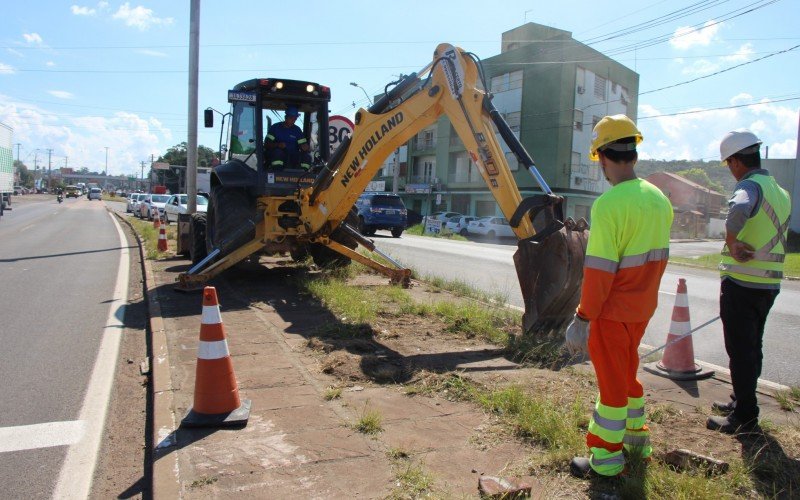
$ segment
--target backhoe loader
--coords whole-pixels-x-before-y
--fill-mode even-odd
[[[248,80],[237,85],[227,94],[231,107],[225,162],[212,171],[209,211],[192,215],[190,253],[194,267],[179,277],[178,289],[195,287],[256,252],[289,252],[296,260],[310,255],[318,266],[347,265],[352,258],[389,277],[392,282],[408,285],[411,272],[377,250],[373,243],[357,231],[352,207],[389,154],[443,115],[447,116],[519,240],[514,260],[524,300],[523,332],[538,335],[559,334],[571,318],[578,303],[588,231],[586,222],[563,219],[563,198],[553,194],[528,153],[492,103],[478,57],[452,45],[440,44],[435,50],[432,61],[419,72],[403,77],[369,108],[357,110],[354,132],[329,155],[328,120],[329,89],[316,83],[272,78]],[[265,126],[290,105],[303,113],[302,128],[314,154],[313,167],[306,171],[289,164],[274,170],[265,160]],[[497,134],[534,177],[543,193],[522,198],[498,139]],[[359,245],[382,256],[388,264],[383,264],[355,250]],[[206,126],[213,126],[213,114],[206,112]]]

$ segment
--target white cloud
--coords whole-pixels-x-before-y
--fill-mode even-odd
[[[48,67],[52,67],[56,66],[56,63],[52,61],[48,61],[44,64]]]
[[[25,57],[21,52],[11,48],[7,48],[7,51],[11,54],[12,54],[21,58],[23,58]]]
[[[697,45],[704,46],[708,46],[719,30],[722,23],[713,24],[716,21],[710,20],[705,23],[703,27],[699,28],[685,27],[678,27],[669,42],[674,48],[681,50],[685,50]]]
[[[761,101],[759,106],[705,111],[705,112],[645,119],[644,117],[662,115],[659,110],[648,104],[640,104],[639,109],[639,120],[638,125],[646,140],[639,148],[641,158],[646,159],[681,159],[694,160],[698,159],[715,160],[719,158],[719,142],[726,133],[733,129],[748,128],[757,134],[764,144],[770,146],[770,158],[793,158],[796,153],[796,141],[798,130],[798,109],[767,101]],[[739,94],[731,99],[731,103],[744,104],[746,94]],[[687,108],[681,112],[693,110]]]
[[[753,96],[747,93],[739,93],[730,99],[729,101],[731,105],[735,105],[752,102]]]
[[[131,8],[129,3],[127,2],[122,5],[112,17],[123,21],[128,26],[135,27],[143,31],[155,25],[169,25],[173,23],[173,18],[161,18],[155,17],[152,10],[142,6],[138,6]]]
[[[11,66],[3,63],[0,63],[0,75],[5,74],[13,74],[16,72],[14,68],[14,67]]]
[[[703,59],[695,61],[692,65],[685,67],[682,71],[683,74],[691,76],[700,76],[709,74],[720,69],[720,65],[716,63]]]
[[[38,33],[26,33],[22,35],[24,36],[23,37],[28,44],[35,44],[40,45],[43,43],[43,39],[41,37]]]
[[[135,52],[142,54],[143,55],[155,57],[161,57],[163,58],[168,57],[168,54],[158,51],[147,49],[140,49]]]
[[[751,55],[755,52],[752,43],[746,43],[739,48],[734,54],[727,56],[720,57],[722,61],[733,63],[740,63],[745,62],[749,60]]]
[[[93,16],[96,14],[96,10],[90,7],[73,5],[70,7],[72,14],[80,16]]]
[[[73,99],[74,95],[71,93],[66,91],[56,90],[49,90],[48,93],[53,96],[62,99]]]
[[[109,146],[108,169],[110,175],[140,175],[139,160],[164,151],[166,144],[172,145],[172,133],[158,123],[131,113],[117,113],[109,117],[93,116],[72,117],[53,113],[34,104],[13,101],[9,96],[0,94],[0,121],[14,127],[15,141],[23,144],[21,159],[32,168],[34,161],[33,148],[38,144],[46,144],[53,149],[53,161],[55,165],[65,156],[69,157],[69,166],[78,169],[84,167],[101,172],[105,166],[105,146]],[[41,166],[41,154],[39,160]]]

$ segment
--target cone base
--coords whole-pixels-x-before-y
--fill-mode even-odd
[[[249,418],[251,404],[251,400],[244,399],[240,407],[228,413],[216,414],[204,414],[196,412],[191,408],[181,422],[180,427],[190,428],[211,427],[242,427],[246,425]]]
[[[694,365],[695,369],[690,371],[679,371],[671,370],[665,367],[659,362],[644,364],[642,367],[647,372],[673,380],[689,381],[692,380],[703,380],[711,377],[716,373],[712,370],[707,370],[702,368],[696,364]]]

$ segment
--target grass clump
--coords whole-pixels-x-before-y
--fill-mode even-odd
[[[159,230],[153,227],[152,222],[140,220],[133,218],[128,218],[129,221],[139,235],[145,246],[145,257],[150,260],[154,260],[173,255],[171,251],[161,252],[157,249],[159,234]],[[176,226],[166,226],[165,232],[168,242],[171,242],[173,249],[176,238]]]
[[[329,387],[324,391],[323,398],[327,401],[331,401],[336,399],[340,399],[342,394],[342,389],[335,387]]]
[[[365,409],[358,421],[354,427],[356,430],[364,434],[375,435],[382,432],[382,415],[376,410]]]
[[[321,278],[304,278],[298,281],[299,287],[314,296],[338,315],[341,322],[351,324],[373,322],[377,315],[377,303],[363,290],[346,284],[344,280],[331,277]]]
[[[432,491],[433,485],[433,478],[420,464],[409,461],[404,462],[399,462],[395,464],[396,476],[396,487],[389,496],[390,499],[397,499],[420,498],[429,496]]]
[[[440,233],[424,233],[424,225],[420,223],[405,229],[405,233],[419,236],[423,236],[427,237],[449,239],[459,241],[468,241],[468,239],[458,234],[447,231],[443,231]]]
[[[797,406],[800,406],[800,387],[794,386],[786,390],[775,391],[773,396],[783,410],[791,412],[794,411]]]

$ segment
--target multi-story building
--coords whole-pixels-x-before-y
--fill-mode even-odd
[[[608,187],[598,163],[587,160],[593,126],[605,115],[622,113],[636,119],[639,77],[637,73],[572,38],[569,32],[529,22],[503,34],[501,53],[483,60],[483,69],[491,88],[494,103],[533,158],[539,170],[553,191],[566,197],[567,216],[588,218],[591,204]],[[481,216],[500,214],[496,203],[447,118],[443,117],[409,141],[406,168],[400,171],[399,191],[408,207],[423,214],[446,210]],[[506,148],[507,158],[523,196],[541,192],[532,175],[518,165],[513,155]],[[392,177],[381,176],[389,187]]]

